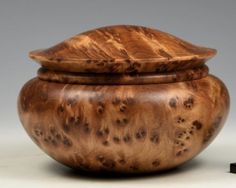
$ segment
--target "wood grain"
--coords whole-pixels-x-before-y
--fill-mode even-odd
[[[227,90],[222,82],[215,77],[210,75],[204,78],[191,81],[163,84],[129,85],[87,85],[58,83],[45,81],[35,78],[29,81],[22,89],[18,100],[18,108],[21,121],[26,131],[36,144],[53,158],[64,164],[74,168],[93,171],[107,171],[133,173],[159,171],[175,167],[187,161],[192,158],[205,148],[213,139],[222,127],[228,113],[229,105],[229,98]]]
[[[40,68],[38,71],[38,77],[42,80],[57,82],[75,84],[92,84],[92,85],[96,84],[100,85],[104,84],[107,85],[128,85],[133,84],[137,85],[144,84],[153,84],[168,83],[186,81],[198,79],[208,76],[208,67],[206,66],[196,68],[178,71],[159,74],[153,73],[134,73],[120,74],[88,73],[74,73],[55,71],[44,68]]]
[[[21,121],[25,129],[34,142],[51,157],[64,164],[73,168],[91,171],[104,171],[128,173],[154,172],[173,168],[191,159],[204,149],[216,136],[225,122],[229,109],[229,96],[226,86],[217,78],[208,74],[208,68],[204,63],[216,54],[216,50],[194,45],[167,33],[158,30],[139,26],[119,25],[100,28],[81,33],[50,48],[30,52],[30,57],[40,63],[42,67],[38,70],[38,76],[26,83],[22,89],[18,98],[18,110]]]
[[[49,69],[70,72],[81,72],[104,73],[127,73],[134,72],[138,73],[143,72],[163,72],[181,70],[201,66],[216,53],[216,49],[201,47],[194,45],[167,33],[158,30],[140,26],[124,25],[119,25],[115,26],[110,26],[96,29],[79,34],[52,47],[45,49],[33,51],[30,53],[30,57],[38,62],[43,66]]]

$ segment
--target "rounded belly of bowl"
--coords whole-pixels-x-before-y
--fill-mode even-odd
[[[67,84],[44,81],[35,78],[29,81],[23,88],[18,99],[18,109],[21,121],[26,131],[36,144],[50,156],[60,162],[71,167],[86,170],[98,171],[103,170],[121,172],[148,172],[164,170],[177,166],[187,161],[195,156],[209,144],[217,134],[222,127],[227,115],[229,106],[229,98],[227,90],[222,82],[214,76],[209,76],[197,80],[164,84],[124,85],[87,85]]]

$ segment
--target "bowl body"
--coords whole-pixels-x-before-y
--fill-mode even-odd
[[[162,84],[126,85],[90,85],[68,84],[44,81],[37,78],[31,80],[25,84],[20,93],[18,100],[18,109],[20,118],[23,125],[28,134],[37,145],[50,156],[56,160],[70,167],[86,170],[95,171],[103,170],[107,171],[131,173],[160,171],[175,167],[187,161],[192,158],[205,148],[213,139],[222,127],[228,113],[229,105],[229,97],[227,89],[219,79],[211,75],[201,79],[190,81]]]

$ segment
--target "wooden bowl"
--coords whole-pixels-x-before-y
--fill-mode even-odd
[[[38,76],[25,84],[20,93],[18,100],[18,108],[20,119],[27,133],[38,146],[50,156],[61,163],[73,168],[91,171],[106,171],[128,173],[142,173],[166,170],[177,166],[193,158],[211,142],[223,126],[229,110],[229,94],[224,84],[217,78],[209,73],[205,62],[217,52],[213,49],[193,45],[171,35],[157,30],[138,26],[121,25],[100,28],[77,35],[50,48],[31,52],[29,56],[42,65],[38,72]]]

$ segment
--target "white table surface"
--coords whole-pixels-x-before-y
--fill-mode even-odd
[[[104,188],[127,187],[146,187],[144,188],[153,187],[159,188],[164,187],[172,187],[176,188],[181,187],[209,187],[236,187],[236,174],[229,174],[229,162],[236,162],[236,143],[233,132],[226,129],[223,130],[215,141],[203,152],[191,161],[180,167],[174,170],[164,173],[146,176],[136,177],[96,177],[86,174],[75,173],[70,169],[59,164],[42,152],[28,137],[22,128],[19,126],[18,130],[2,130],[0,138],[0,188],[6,188],[10,187],[25,188],[29,187],[34,188],[51,188],[55,187],[72,188],[74,187],[79,188],[100,187]]]

